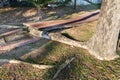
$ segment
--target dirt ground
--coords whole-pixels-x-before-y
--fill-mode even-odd
[[[65,7],[57,8],[54,9],[50,8],[49,9],[45,8],[42,9],[37,12],[38,11],[34,8],[28,8],[24,7],[20,8],[20,7],[15,8],[11,7],[6,7],[8,8],[0,8],[0,24],[19,23],[28,22],[33,21],[31,22],[38,21],[49,20],[62,19],[66,19],[72,17],[74,17],[83,13],[87,11],[85,10],[84,11],[80,8],[79,10],[79,8],[75,11],[74,12],[73,8],[69,7]],[[90,9],[92,10],[87,10],[88,11],[92,11],[95,9]],[[84,7],[83,8],[84,10]]]

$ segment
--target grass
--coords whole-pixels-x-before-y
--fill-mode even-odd
[[[31,65],[23,64],[9,64],[5,63],[7,64],[2,65],[2,68],[0,68],[0,80],[43,80],[42,77],[41,77],[44,71],[44,70],[37,69],[32,67]]]
[[[68,36],[66,37],[69,37],[75,40],[83,42],[88,41],[93,35],[96,29],[96,28],[98,21],[93,21],[95,22],[86,23],[82,24],[79,26],[72,28],[61,31],[63,32],[61,32],[64,36],[64,34]]]
[[[44,80],[48,80],[52,79],[53,76],[58,69],[61,64],[65,62],[65,60],[71,57],[71,56],[75,56],[75,60],[68,66],[63,70],[61,72],[57,78],[59,80],[80,80],[78,79],[85,80],[116,80],[120,79],[120,69],[119,71],[120,65],[119,67],[120,63],[120,58],[112,61],[101,61],[94,58],[94,57],[88,54],[90,53],[85,50],[80,48],[78,48],[67,45],[56,42],[51,41],[50,43],[45,46],[46,51],[41,54],[48,54],[46,55],[45,55],[41,57],[42,56],[37,56],[36,58],[32,58],[32,59],[29,58],[25,61],[32,62],[39,64],[45,64],[54,65],[54,68],[47,70],[43,76]]]
[[[37,58],[31,59],[29,56],[27,59],[28,62],[32,62],[31,61],[37,64],[48,64],[53,65],[60,61],[61,60],[63,60],[63,62],[66,58],[67,57],[69,56],[65,56],[71,54],[72,53],[68,52],[68,48],[69,49],[72,47],[67,46],[69,47],[65,47],[64,46],[66,44],[63,44],[56,42],[51,41],[51,42],[47,44],[44,48],[45,48],[45,51],[40,54],[42,55],[35,57]],[[63,50],[63,46],[64,48]],[[68,54],[66,53],[68,53],[70,53]]]

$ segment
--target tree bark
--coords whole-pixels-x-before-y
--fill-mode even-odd
[[[1,0],[0,3],[0,8],[4,6],[4,2]]]
[[[74,10],[76,10],[77,6],[77,0],[74,0]]]
[[[97,58],[101,60],[111,60],[116,58],[119,56],[116,53],[117,42],[120,28],[120,22],[119,24],[120,20],[120,0],[103,0],[101,9],[101,13],[98,26],[97,27],[96,33],[94,35],[88,42],[88,49],[90,53],[91,54],[95,56]]]

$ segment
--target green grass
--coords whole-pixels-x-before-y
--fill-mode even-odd
[[[64,44],[63,44],[56,42],[51,41],[51,42],[47,44],[44,48],[45,48],[45,52],[44,50],[40,55],[33,59],[32,60],[29,56],[26,60],[29,62],[33,62],[37,64],[49,64],[53,65],[60,61],[60,60],[64,60],[63,61],[68,57],[70,56],[68,55],[72,54],[70,51],[71,48],[73,48],[69,46],[63,47],[66,45]]]
[[[68,35],[66,36],[68,37],[78,41],[84,42],[89,40],[93,35],[96,29],[96,28],[98,21],[93,21],[95,22],[85,23],[80,25],[76,27],[64,30],[60,33],[64,34]]]
[[[33,62],[39,64],[45,64],[54,65],[54,68],[47,70],[45,74],[43,76],[44,80],[49,80],[53,78],[51,77],[53,77],[55,73],[58,69],[61,64],[65,62],[65,60],[71,57],[71,56],[75,56],[75,60],[73,60],[73,61],[70,65],[70,67],[67,66],[64,70],[63,69],[57,78],[60,80],[80,80],[78,79],[85,80],[116,80],[120,79],[120,69],[119,71],[120,65],[119,67],[120,63],[120,58],[112,61],[101,61],[94,58],[93,56],[89,55],[89,54],[86,50],[79,48],[73,47],[63,44],[57,42],[53,42],[51,41],[50,43],[45,46],[46,51],[42,53],[43,55],[44,53],[44,57],[42,54],[42,58],[41,56],[37,56],[36,58],[26,60],[29,62]]]

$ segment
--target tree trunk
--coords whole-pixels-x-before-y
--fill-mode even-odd
[[[4,6],[4,2],[1,0],[0,1],[0,8]]]
[[[102,4],[101,13],[98,26],[97,27],[96,33],[94,35],[88,42],[88,49],[90,53],[91,54],[95,56],[97,58],[101,60],[111,60],[116,58],[119,56],[116,53],[117,42],[120,28],[120,0],[103,0]]]
[[[74,10],[76,10],[77,4],[77,0],[74,0]]]

